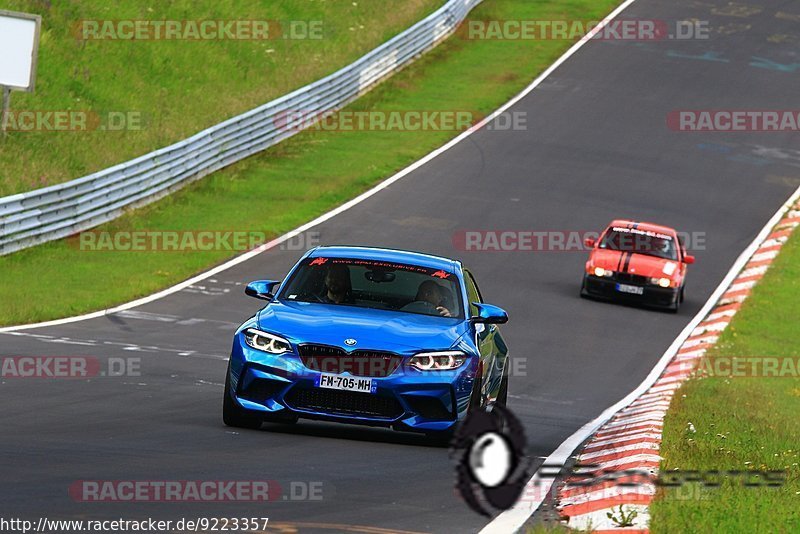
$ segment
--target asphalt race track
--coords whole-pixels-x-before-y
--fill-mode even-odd
[[[502,329],[515,358],[525,361],[524,372],[511,377],[509,405],[525,424],[532,456],[547,456],[571,433],[636,387],[724,276],[735,259],[800,182],[800,157],[794,133],[689,133],[668,130],[666,114],[679,109],[794,109],[800,84],[798,45],[769,37],[793,33],[798,23],[775,17],[776,10],[790,10],[784,0],[749,1],[763,11],[730,13],[725,0],[673,1],[639,0],[623,13],[625,18],[710,20],[711,39],[675,42],[591,42],[510,111],[528,113],[524,131],[480,131],[382,192],[316,228],[321,244],[356,244],[415,249],[462,259],[476,274],[486,300],[508,309],[512,321]],[[469,532],[487,524],[453,494],[453,470],[446,449],[427,444],[422,437],[385,430],[302,421],[294,427],[264,425],[261,431],[230,431],[221,422],[222,383],[233,329],[260,305],[243,294],[244,282],[283,276],[302,251],[274,249],[190,288],[134,310],[83,322],[0,335],[0,356],[81,355],[108,358],[141,357],[141,375],[80,380],[3,380],[0,384],[0,517],[98,518],[269,517],[271,523],[319,523],[311,531],[338,531],[351,524],[419,532]],[[686,301],[678,315],[579,299],[578,294],[585,252],[467,252],[455,249],[452,236],[462,230],[597,231],[616,216],[650,220],[705,235],[704,249],[694,251],[698,262],[690,268]],[[292,483],[322,482],[322,500],[279,499],[270,503],[78,503],[67,492],[76,480],[277,480],[287,495]]]

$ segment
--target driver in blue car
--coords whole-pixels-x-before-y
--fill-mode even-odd
[[[412,304],[419,302],[432,305],[441,316],[448,317],[452,317],[451,311],[443,305],[445,301],[444,288],[432,280],[421,282],[415,300]]]

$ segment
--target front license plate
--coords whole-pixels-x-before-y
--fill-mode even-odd
[[[367,378],[355,377],[331,374],[321,374],[317,376],[315,383],[316,387],[324,388],[369,393],[375,393],[377,389],[377,381]]]
[[[616,284],[616,290],[623,293],[642,295],[643,293],[643,287],[623,284]]]

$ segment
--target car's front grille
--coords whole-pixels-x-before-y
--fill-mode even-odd
[[[317,371],[336,374],[347,372],[355,376],[374,377],[386,377],[393,373],[402,362],[404,357],[394,353],[381,351],[363,350],[358,350],[348,353],[341,348],[315,344],[306,344],[298,346],[301,360],[307,368]]]
[[[372,394],[318,388],[314,389],[304,389],[292,388],[285,400],[290,407],[300,410],[319,412],[334,415],[357,416],[385,419],[395,419],[404,412],[396,398]]]
[[[640,285],[645,285],[649,279],[644,276],[634,274],[619,272],[615,273],[615,280],[619,282],[624,283]]]

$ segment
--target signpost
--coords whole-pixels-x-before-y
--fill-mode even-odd
[[[4,138],[7,134],[6,129],[7,115],[10,104],[10,95],[12,90],[34,92],[36,69],[41,22],[41,16],[0,10],[0,88],[2,88],[2,112],[0,112],[0,127]]]

